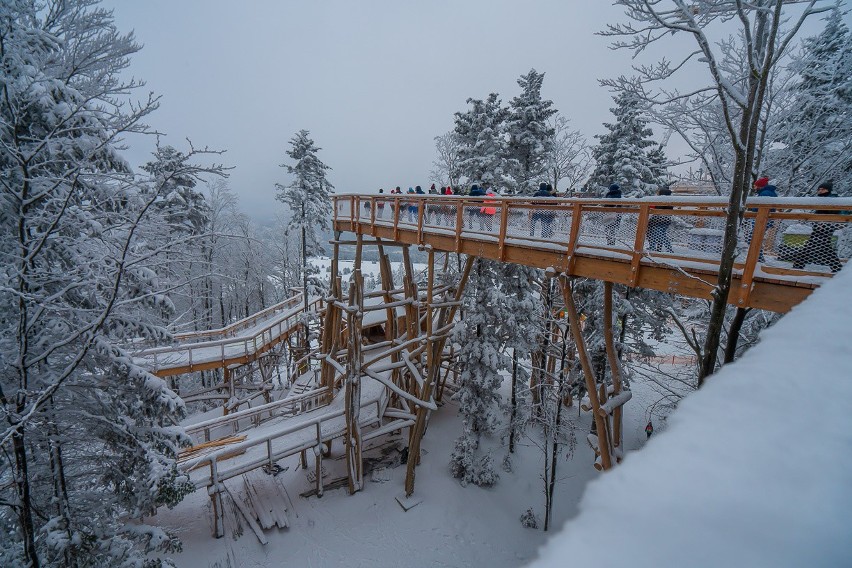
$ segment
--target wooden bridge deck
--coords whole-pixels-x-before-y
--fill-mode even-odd
[[[709,300],[716,283],[727,204],[726,198],[659,198],[608,200],[580,199],[538,199],[522,198],[402,195],[393,196],[334,195],[334,229],[410,244],[431,246],[438,251],[450,251],[563,272],[569,274]],[[848,261],[852,244],[852,215],[843,209],[852,209],[852,199],[803,199],[759,198],[751,200],[744,221],[729,303],[784,313],[798,304],[831,275],[832,258]],[[811,229],[819,224],[830,223],[834,233],[832,249],[807,259],[807,270],[793,268],[795,260],[801,259]]]
[[[249,364],[302,328],[303,299],[301,293],[222,329],[175,334],[176,344],[138,351],[134,355],[135,362],[144,366],[159,377],[175,376],[191,372]],[[322,310],[322,300],[318,298],[310,301],[309,308]]]

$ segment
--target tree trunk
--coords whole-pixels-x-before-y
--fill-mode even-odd
[[[752,310],[749,308],[738,307],[736,311],[735,315],[729,327],[727,341],[724,356],[724,364],[732,362],[735,357],[741,329],[747,314]]]
[[[25,559],[29,566],[37,568],[41,565],[37,553],[35,543],[35,534],[28,468],[28,461],[22,428],[12,435],[12,440],[16,466],[16,478],[15,482],[18,494],[19,508],[18,514],[22,536]],[[18,412],[23,412],[22,406]]]
[[[760,65],[749,74],[749,89],[747,103],[742,112],[739,133],[730,132],[734,142],[735,160],[731,194],[727,211],[723,249],[716,287],[713,292],[713,300],[698,378],[698,387],[703,386],[706,378],[715,372],[728,297],[730,292],[737,243],[738,227],[741,222],[749,188],[756,149],[756,141],[759,129],[760,116],[770,71],[766,63],[774,56],[774,42],[777,32],[777,25],[771,38],[767,38],[765,32],[767,13],[759,10],[756,15],[755,60],[760,60]],[[781,15],[782,1],[775,2],[774,17],[776,23]]]
[[[509,453],[514,453],[517,407],[517,381],[518,359],[516,349],[513,349],[512,360],[512,371],[511,394],[511,409],[510,426],[509,449]]]

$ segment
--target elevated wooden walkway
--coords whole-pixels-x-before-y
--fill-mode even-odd
[[[134,359],[160,378],[193,372],[244,365],[252,362],[299,330],[302,324],[303,298],[300,293],[286,300],[221,329],[177,334],[173,337],[176,344],[138,351],[134,355]],[[320,312],[323,308],[323,301],[318,298],[310,301],[309,308]]]
[[[727,204],[727,198],[656,198],[608,200],[552,198],[548,199],[405,195],[386,196],[334,195],[334,228],[403,243],[431,246],[435,251],[449,251],[520,264],[637,287],[709,299],[716,283]],[[786,313],[830,276],[838,263],[848,261],[852,247],[852,214],[852,198],[807,199],[759,198],[750,200],[741,231],[742,240],[728,302],[735,305]],[[815,227],[830,227],[832,235],[825,251],[807,244]],[[807,270],[793,267],[801,261]]]

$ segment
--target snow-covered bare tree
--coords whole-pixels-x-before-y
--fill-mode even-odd
[[[616,106],[610,110],[615,115],[615,123],[603,123],[609,132],[595,137],[600,141],[591,149],[596,165],[589,179],[589,188],[596,193],[605,193],[610,184],[617,183],[626,196],[639,196],[653,194],[658,188],[658,182],[652,169],[652,159],[648,154],[655,145],[651,137],[653,133],[648,126],[648,118],[643,114],[638,98],[628,92],[621,92],[615,96]]]
[[[556,113],[552,101],[542,99],[541,90],[545,74],[532,69],[526,75],[522,75],[517,81],[522,90],[521,94],[513,98],[510,102],[504,128],[508,138],[508,156],[511,166],[511,172],[515,181],[513,190],[518,194],[531,195],[536,191],[539,181],[546,178],[548,162],[555,131],[548,120]]]
[[[132,35],[117,31],[111,13],[89,0],[6,0],[0,9],[0,249],[0,421],[0,566],[152,566],[170,563],[159,555],[179,548],[175,535],[141,522],[161,505],[174,505],[189,488],[185,478],[179,475],[174,461],[184,436],[178,424],[184,405],[163,381],[140,368],[119,345],[131,339],[165,339],[160,314],[171,306],[150,266],[158,252],[140,236],[154,204],[174,179],[194,178],[207,169],[192,165],[197,157],[192,150],[181,167],[137,181],[118,151],[122,135],[148,130],[141,122],[157,105],[156,97],[131,104],[130,96],[140,84],[119,77],[138,47]]]
[[[321,285],[325,281],[319,277],[318,269],[308,264],[308,257],[317,254],[323,250],[319,238],[320,232],[329,230],[333,213],[330,197],[333,187],[326,177],[326,171],[331,169],[318,156],[320,148],[315,145],[307,130],[303,129],[296,133],[290,141],[291,148],[285,153],[294,161],[294,165],[281,164],[293,178],[289,185],[276,184],[278,199],[287,205],[291,213],[288,227],[300,235],[302,281],[304,292],[304,303],[306,312],[310,295],[322,293]]]
[[[592,163],[592,156],[585,137],[579,130],[572,129],[568,118],[558,113],[549,118],[549,123],[554,133],[547,159],[547,178],[556,190],[563,188],[568,195],[572,195],[589,174]]]
[[[436,155],[430,175],[431,179],[443,186],[449,185],[456,188],[459,185],[461,176],[459,148],[460,144],[457,134],[452,130],[442,135],[435,137]]]
[[[833,10],[835,0],[790,1],[786,0],[756,0],[747,3],[739,0],[666,1],[618,0],[616,4],[623,6],[631,22],[611,25],[601,34],[614,38],[614,47],[627,49],[638,55],[651,46],[665,41],[674,35],[686,36],[694,41],[694,49],[682,51],[676,60],[635,67],[637,76],[604,81],[605,85],[630,94],[646,106],[678,105],[678,112],[704,107],[714,101],[719,103],[725,126],[725,138],[733,151],[732,171],[722,255],[708,326],[704,340],[699,384],[716,370],[728,296],[744,207],[753,176],[766,93],[773,71],[780,63],[807,17]],[[684,87],[683,91],[670,87],[672,78],[697,65],[706,66],[711,82]],[[746,59],[732,65],[733,58],[726,57],[739,42]]]

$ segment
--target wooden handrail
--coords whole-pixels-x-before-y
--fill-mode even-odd
[[[727,197],[700,197],[658,196],[640,199],[535,198],[488,196],[488,202],[501,209],[499,226],[483,231],[465,227],[471,220],[470,210],[484,203],[484,198],[437,195],[381,195],[358,196],[359,203],[369,203],[374,212],[379,202],[394,211],[392,220],[372,214],[369,222],[353,211],[348,220],[340,213],[336,229],[356,231],[411,244],[430,244],[439,250],[461,252],[542,267],[553,266],[569,274],[595,277],[624,284],[705,297],[713,285],[712,273],[720,258],[722,229],[729,205]],[[819,276],[831,277],[829,272],[819,273],[763,262],[762,247],[773,244],[763,242],[768,234],[781,246],[778,227],[795,223],[835,223],[844,228],[852,227],[852,198],[754,198],[747,201],[739,238],[747,245],[749,253],[735,262],[736,289],[728,298],[734,305],[749,305],[752,290],[758,285],[763,286],[755,305],[784,311],[802,299],[801,293],[793,293],[789,288],[813,289],[820,284]],[[571,217],[571,227],[556,227],[556,236],[526,236],[535,211],[559,219]],[[786,287],[785,299],[773,299],[766,285]],[[419,206],[416,222],[411,216],[401,220],[402,209],[411,204]],[[424,225],[426,206],[441,213]],[[617,215],[614,229],[603,218]],[[657,222],[664,219],[669,221],[664,231]],[[334,200],[351,198],[351,196],[334,196]],[[799,253],[786,247],[786,254]],[[363,227],[356,228],[356,219]],[[618,263],[629,265],[625,270]],[[850,255],[840,252],[844,259]]]

